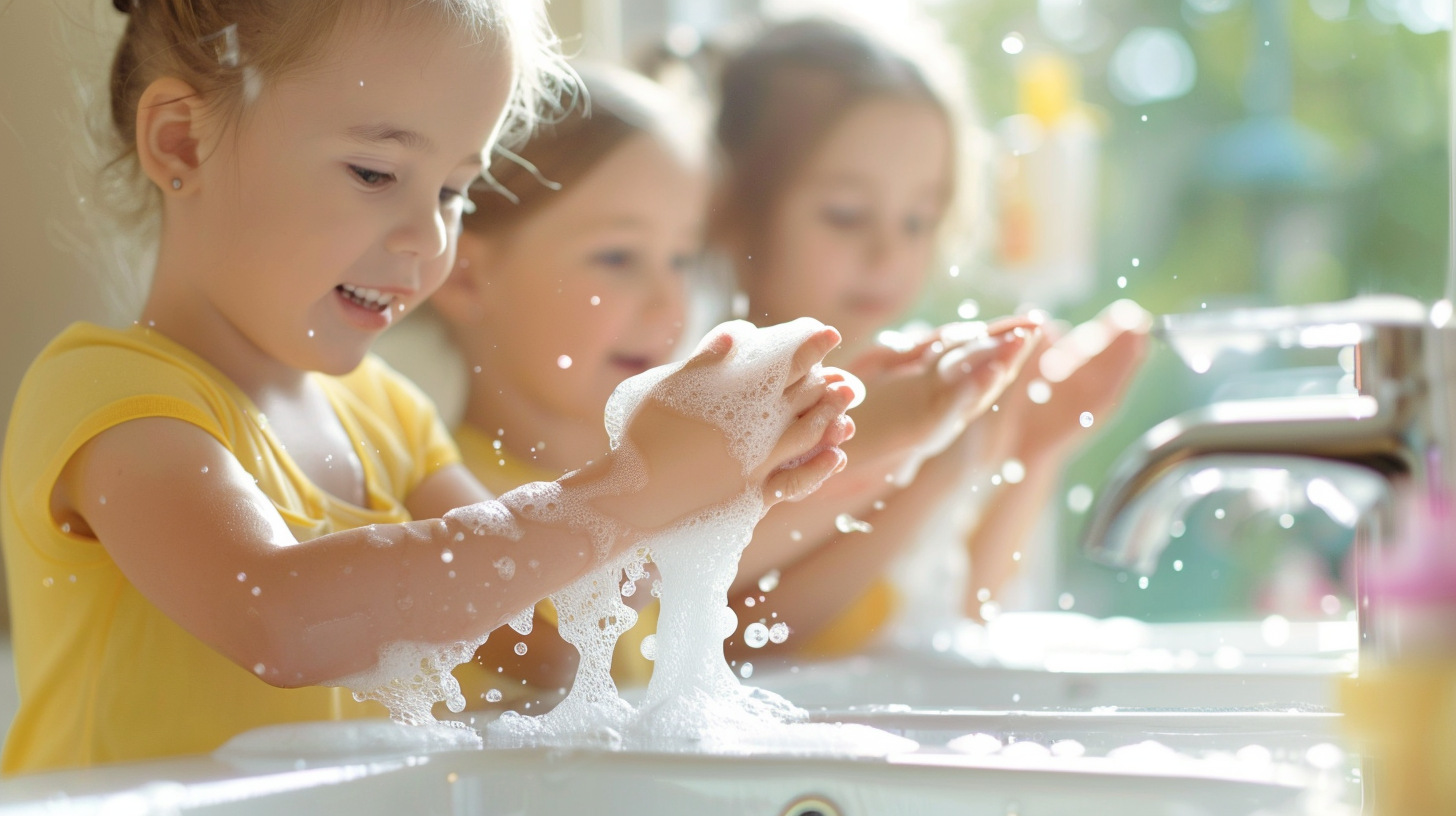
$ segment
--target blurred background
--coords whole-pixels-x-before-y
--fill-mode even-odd
[[[998,314],[1035,304],[1071,321],[1085,320],[1117,297],[1132,297],[1156,314],[1333,300],[1364,293],[1393,292],[1433,301],[1442,294],[1447,256],[1448,3],[1440,0],[617,0],[553,0],[550,13],[570,53],[639,67],[671,82],[702,85],[718,54],[746,38],[761,20],[824,12],[868,22],[880,31],[941,39],[973,100],[992,151],[979,196],[991,205],[995,221],[979,243],[948,256],[916,318],[934,322]],[[1344,617],[1351,608],[1340,576],[1351,533],[1316,510],[1235,512],[1230,498],[1214,495],[1194,510],[1151,582],[1097,566],[1081,556],[1075,540],[1086,511],[1121,448],[1160,420],[1220,397],[1288,394],[1339,387],[1340,360],[1333,349],[1206,360],[1197,372],[1166,347],[1157,344],[1119,416],[1097,419],[1097,438],[1069,468],[1021,584],[1002,607],[1072,609],[1094,615],[1126,614],[1151,620],[1255,618],[1274,612],[1301,618]],[[25,366],[50,338],[75,319],[118,324],[131,320],[85,251],[85,225],[95,219],[76,180],[86,100],[99,90],[122,19],[107,0],[0,0],[0,342],[0,420],[4,419]]]

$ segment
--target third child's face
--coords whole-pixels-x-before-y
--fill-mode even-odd
[[[867,341],[875,331],[906,311],[919,295],[935,251],[935,235],[950,191],[951,139],[943,114],[926,103],[891,99],[864,101],[845,114],[785,191],[770,217],[758,260],[739,260],[740,279],[748,293],[755,320],[781,321],[810,315],[841,331],[846,349]]]
[[[368,27],[338,36],[318,66],[270,85],[248,106],[235,135],[225,135],[203,165],[204,182],[196,199],[202,215],[191,222],[215,250],[216,265],[200,274],[200,284],[218,313],[264,353],[294,368],[340,374],[355,368],[379,333],[438,287],[450,269],[465,192],[479,173],[484,152],[501,118],[510,85],[509,50],[489,40],[473,45],[464,35],[405,25],[388,32]]]
[[[561,417],[578,417],[598,423],[607,398],[622,380],[672,360],[682,334],[686,308],[685,272],[699,252],[708,191],[707,175],[696,160],[688,160],[649,134],[630,137],[556,199],[501,237],[482,240],[468,233],[461,238],[461,261],[470,265],[455,274],[472,274],[483,302],[485,326],[473,336],[490,347],[466,354],[491,360],[503,387],[517,389],[537,405]]]

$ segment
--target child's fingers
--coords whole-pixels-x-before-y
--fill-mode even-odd
[[[691,356],[684,364],[682,370],[701,367],[719,362],[731,351],[733,344],[733,339],[731,335],[725,332],[719,332],[705,337]]]
[[[843,469],[847,461],[846,455],[835,446],[824,450],[796,467],[776,472],[766,481],[764,489],[764,503],[771,506],[779,501],[798,501],[810,495],[831,476]]]
[[[842,382],[829,387],[817,404],[804,413],[784,432],[775,446],[769,461],[775,468],[782,463],[804,455],[820,444],[826,432],[852,401],[854,392]]]
[[[806,378],[799,381],[786,391],[786,395],[791,410],[795,416],[799,416],[811,408],[821,400],[827,387],[839,383],[845,382],[847,378],[844,373],[837,369],[828,368],[823,370],[823,382],[817,380],[810,382]]]
[[[811,370],[813,366],[821,361],[827,353],[839,344],[841,337],[837,330],[831,327],[826,327],[808,338],[796,351],[791,361],[789,371],[785,380],[785,393],[796,386],[803,377]]]

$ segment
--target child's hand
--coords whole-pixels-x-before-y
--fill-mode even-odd
[[[1033,362],[1027,365],[1015,383],[1008,388],[997,419],[1007,424],[1001,436],[1008,449],[1005,453],[1029,462],[1065,455],[1077,440],[1089,434],[1081,423],[1082,413],[1090,413],[1095,424],[1110,418],[1145,355],[1152,316],[1131,300],[1120,300],[1107,307],[1097,317],[1066,332],[1052,332],[1035,351]]]
[[[945,450],[969,423],[988,410],[1019,372],[1030,351],[1039,341],[1039,329],[1033,321],[1021,318],[1006,318],[992,323],[984,332],[969,333],[964,323],[941,327],[929,338],[909,350],[876,349],[862,356],[849,369],[866,382],[868,396],[864,405],[857,410],[858,439],[851,452],[867,461],[886,463],[907,482],[920,462]]]
[[[706,420],[687,416],[666,405],[661,396],[689,386],[699,372],[721,365],[732,349],[732,338],[726,334],[710,335],[681,369],[665,378],[634,411],[623,435],[641,461],[646,483],[640,490],[598,501],[598,508],[641,530],[658,529],[696,512],[729,501],[753,485],[761,490],[766,505],[804,497],[845,465],[845,455],[836,447],[854,435],[854,424],[844,413],[855,396],[844,375],[833,369],[822,369],[819,377],[809,377],[812,368],[841,340],[837,330],[826,328],[809,337],[798,348],[783,380],[774,384],[796,419],[781,436],[766,459],[745,476],[744,465],[731,455],[724,431]],[[737,419],[745,423],[760,421],[757,416]]]

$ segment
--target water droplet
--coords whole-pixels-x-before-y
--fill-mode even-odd
[[[518,656],[522,656],[526,654],[528,650],[528,645],[524,642],[518,642],[514,647],[514,651]]]
[[[1146,576],[1140,576],[1138,583],[1140,589],[1144,589],[1148,588],[1149,584],[1149,578]]]
[[[746,597],[744,603],[746,607],[751,607],[755,606],[757,602],[752,596]]]
[[[1140,262],[1139,258],[1134,257],[1131,262],[1133,267],[1140,267]]]
[[[247,577],[245,572],[239,572],[236,577],[239,582],[245,581]]]
[[[785,623],[779,622],[770,627],[768,635],[770,642],[777,644],[783,643],[788,639],[789,633],[789,628]]]
[[[1085,513],[1092,505],[1095,495],[1092,489],[1084,484],[1077,484],[1070,488],[1067,495],[1067,503],[1068,509],[1077,514]]]
[[[500,690],[492,688],[485,693],[485,699],[489,702],[493,703],[498,702],[502,699],[502,694]]]
[[[1094,421],[1093,413],[1089,412],[1082,412],[1079,417],[1079,421],[1082,427],[1087,428],[1092,426]]]
[[[255,664],[253,668],[255,674],[261,676],[265,671],[265,665],[261,662]]]
[[[753,664],[750,662],[744,662],[739,670],[739,673],[742,678],[747,679],[753,675]]]
[[[860,532],[867,533],[872,532],[873,526],[861,520],[856,519],[847,513],[841,513],[836,516],[835,521],[836,528],[842,533]]]
[[[1027,394],[1029,399],[1036,404],[1045,404],[1050,401],[1052,393],[1050,385],[1045,381],[1041,379],[1034,379],[1027,385]]]
[[[1224,519],[1226,515],[1224,508],[1217,508],[1214,514],[1216,519]]]
[[[960,272],[960,268],[956,265],[949,266],[949,277],[955,278],[959,276]]]
[[[60,528],[63,533],[70,533],[71,529],[70,523],[66,522],[62,523]]]
[[[1174,538],[1181,538],[1186,532],[1186,523],[1181,520],[1175,520],[1170,526],[1170,535]]]
[[[1018,703],[1019,703],[1021,699],[1021,695],[1018,693],[1014,693],[1012,696],[1012,701]]]
[[[205,465],[200,468],[200,473],[205,474],[209,472],[209,467]]]
[[[1013,458],[1008,460],[1002,465],[1001,475],[1007,483],[1013,484],[1017,484],[1023,481],[1026,475],[1026,469],[1022,462],[1017,459]]]
[[[763,592],[770,592],[778,587],[780,579],[780,572],[776,569],[772,569],[757,581],[759,589]]]
[[[1126,288],[1127,284],[1127,278],[1124,276],[1119,276],[1117,280],[1117,284],[1118,288],[1122,289]]]
[[[1341,610],[1342,605],[1340,600],[1337,596],[1331,595],[1326,595],[1321,598],[1320,605],[1321,609],[1325,614],[1333,616],[1338,614]]]
[[[791,540],[796,542],[802,540],[802,533],[797,530],[791,530],[790,535]]]
[[[261,595],[261,588],[258,586],[254,586],[250,591],[253,596],[257,597]]]
[[[983,603],[991,599],[992,594],[989,588],[983,587],[977,590],[976,596],[978,601]]]
[[[42,583],[43,587],[49,588],[54,585],[54,577],[47,577],[43,578]]]
[[[1174,561],[1174,571],[1182,571],[1183,567],[1183,561],[1180,559]]]
[[[1000,607],[998,603],[994,601],[987,601],[981,604],[979,611],[982,619],[988,622],[993,620],[999,616],[1000,612]]]
[[[570,368],[573,362],[571,357],[563,354],[558,357],[556,362],[557,362],[558,367],[564,370]]]
[[[450,549],[446,548],[441,551],[440,557],[442,562],[447,563],[451,563],[454,558],[453,552]]]
[[[743,636],[745,644],[751,648],[757,649],[763,647],[769,640],[769,630],[764,624],[757,622],[752,622],[744,629]]]
[[[107,498],[103,495],[99,497],[99,502],[102,506],[107,504]]]
[[[973,299],[965,299],[957,306],[957,315],[964,320],[973,320],[980,315],[980,307],[978,302]]]
[[[1075,603],[1075,597],[1070,593],[1061,593],[1058,599],[1058,607],[1064,611],[1068,611],[1072,609]]]
[[[313,338],[315,335],[315,331],[311,329],[307,331],[308,337]]]
[[[1286,513],[1279,516],[1279,523],[1282,528],[1289,529],[1294,525],[1294,517],[1290,514]]]
[[[595,306],[600,304],[601,300],[599,296],[593,295],[590,299],[591,305]]]

